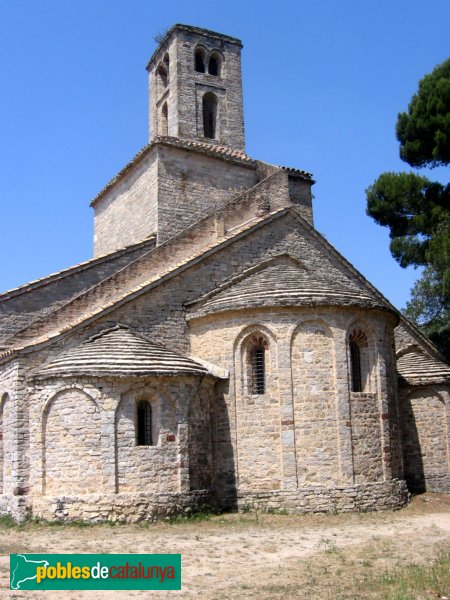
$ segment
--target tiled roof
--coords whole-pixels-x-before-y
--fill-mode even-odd
[[[156,136],[153,143],[158,143],[158,142],[186,149],[198,150],[217,156],[234,159],[248,163],[253,164],[255,161],[243,152],[243,151],[224,146],[203,142],[167,136]]]
[[[336,305],[354,305],[368,307],[386,307],[378,297],[359,287],[343,276],[338,279],[331,274],[327,281],[322,277],[316,277],[314,273],[306,269],[288,256],[275,259],[267,262],[264,268],[251,269],[207,296],[202,300],[192,305],[194,312],[198,315],[250,307],[269,306]]]
[[[410,383],[421,383],[427,381],[450,381],[450,365],[441,361],[436,358],[417,349],[416,351],[408,352],[404,354],[397,359],[397,370],[400,378]]]
[[[297,175],[307,179],[311,179],[312,177],[312,173],[307,172],[303,170],[298,169],[291,167],[283,166],[278,167],[280,168],[284,171],[290,174]]]
[[[24,293],[36,288],[41,287],[56,280],[73,275],[74,273],[86,270],[92,267],[94,268],[121,255],[129,253],[141,247],[150,249],[156,247],[156,235],[154,234],[140,242],[115,250],[113,252],[92,258],[62,270],[58,271],[46,276],[29,282],[25,284],[5,291],[0,293],[0,302],[7,300],[14,296]]]
[[[179,138],[167,136],[157,136],[151,143],[146,145],[134,156],[130,162],[125,165],[98,193],[92,200],[90,204],[92,206],[111,188],[120,180],[143,158],[155,147],[159,144],[162,144],[183,149],[196,151],[216,157],[240,162],[251,166],[257,163],[243,152],[228,147],[191,140],[184,140]]]
[[[140,335],[133,332],[123,325],[119,325],[111,329],[106,330],[84,342],[79,346],[64,353],[40,370],[38,375],[42,377],[79,375],[84,374],[94,376],[134,376],[157,375],[181,375],[185,374],[204,375],[208,373],[207,368],[191,359],[170,350],[158,344],[152,343]]]

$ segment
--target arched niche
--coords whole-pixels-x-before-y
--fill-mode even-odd
[[[276,338],[270,329],[264,325],[256,323],[243,329],[238,335],[234,344],[235,384],[236,437],[239,487],[243,489],[263,490],[280,488],[282,475],[281,460],[280,402],[279,397],[279,380],[277,374],[277,347]],[[264,349],[264,374],[265,378],[264,393],[257,393],[252,384],[252,351],[256,348]]]
[[[139,492],[154,493],[170,493],[178,491],[178,471],[177,408],[176,401],[164,386],[141,383],[133,386],[122,394],[115,416],[115,451],[116,493],[135,493]],[[144,402],[151,410],[151,431],[147,438],[152,443],[140,443],[139,421],[140,415],[139,410]]]
[[[72,387],[60,391],[47,402],[44,408],[42,422],[43,436],[43,472],[44,494],[49,495],[80,495],[102,491],[101,417],[100,410],[94,398],[80,388]]]
[[[336,386],[334,341],[331,330],[326,323],[320,320],[310,320],[300,323],[294,330],[291,343],[291,355],[292,387],[298,481],[303,485],[334,485],[339,474],[338,454],[339,443],[336,416]]]

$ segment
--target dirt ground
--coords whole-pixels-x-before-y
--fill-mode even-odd
[[[34,524],[11,528],[0,526],[0,598],[87,600],[131,598],[167,598],[172,597],[210,599],[249,598],[268,599],[287,598],[324,599],[383,598],[371,584],[373,577],[385,576],[386,572],[403,565],[432,563],[439,551],[450,552],[450,495],[427,494],[415,497],[409,507],[397,512],[367,513],[360,514],[291,516],[248,513],[220,515],[201,522],[162,523],[146,525],[81,527]],[[92,592],[9,592],[9,553],[182,553],[182,592]]]

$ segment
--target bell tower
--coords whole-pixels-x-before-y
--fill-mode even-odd
[[[150,141],[165,136],[226,146],[236,150],[245,151],[241,66],[241,52],[242,44],[240,40],[222,34],[191,26],[176,24],[167,32],[148,63],[150,106],[149,114],[150,132]]]

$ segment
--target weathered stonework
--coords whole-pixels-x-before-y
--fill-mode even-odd
[[[313,228],[311,176],[303,171],[279,167],[251,159],[244,152],[239,40],[185,25],[171,28],[149,62],[151,142],[93,199],[96,259],[0,295],[0,512],[21,521],[31,514],[44,519],[136,522],[204,508],[238,509],[248,505],[298,512],[352,511],[394,509],[407,503],[410,491],[425,489],[449,492],[450,370],[435,348]],[[204,95],[217,95],[216,138],[205,138]],[[196,70],[198,48],[207,71]]]

